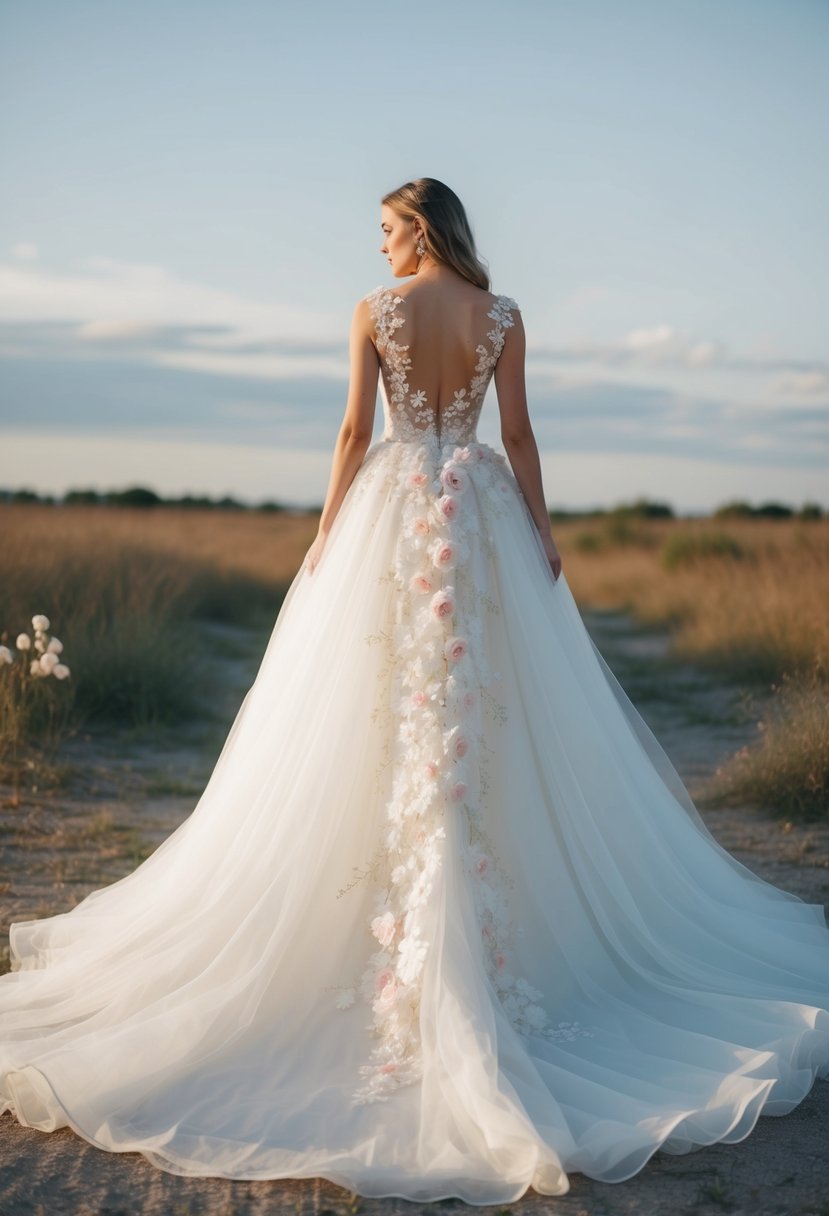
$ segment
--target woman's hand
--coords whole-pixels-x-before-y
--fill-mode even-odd
[[[309,574],[312,574],[322,555],[323,549],[327,539],[328,533],[320,531],[307,552],[303,563],[307,569]]]
[[[561,573],[562,565],[562,560],[551,534],[545,532],[541,537],[542,544],[553,574],[556,581]]]

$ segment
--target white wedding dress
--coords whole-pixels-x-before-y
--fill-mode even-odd
[[[302,567],[290,587],[258,670],[194,812],[134,873],[89,895],[68,913],[11,925],[12,972],[0,979],[0,1109],[44,1133],[67,1125],[105,1151],[137,1151],[169,1173],[251,1179],[322,1177],[361,1194],[425,1200],[454,1196],[478,1205],[512,1202],[528,1189],[562,1195],[574,1170],[611,1183],[632,1177],[659,1147],[673,1153],[748,1136],[759,1115],[784,1115],[829,1071],[829,935],[823,910],[760,880],[714,841],[659,746],[592,645],[564,576],[555,581],[524,498],[504,456],[475,437],[482,401],[518,306],[508,297],[482,294],[478,317],[464,314],[466,347],[428,349],[429,322],[412,300],[380,286],[369,294],[381,364],[385,435],[371,446],[340,508],[315,571]],[[439,410],[427,391],[453,362],[470,372]]]

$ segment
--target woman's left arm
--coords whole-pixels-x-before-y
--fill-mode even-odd
[[[311,572],[318,562],[333,522],[370,444],[373,430],[380,363],[372,338],[373,322],[368,302],[363,298],[356,306],[352,318],[349,343],[350,359],[350,381],[345,413],[335,445],[329,484],[316,538],[306,555],[305,564]]]

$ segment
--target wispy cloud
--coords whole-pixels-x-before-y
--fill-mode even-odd
[[[781,393],[802,395],[806,396],[829,395],[829,368],[816,367],[811,370],[799,371],[792,371],[777,381],[776,386]]]
[[[38,255],[38,248],[36,244],[25,242],[19,242],[11,247],[11,253],[14,258],[21,261],[32,261],[37,259]]]
[[[344,406],[348,374],[347,334],[343,317],[280,303],[264,303],[183,279],[160,267],[93,257],[72,273],[51,273],[35,265],[0,264],[0,355],[5,355],[0,419],[7,428],[47,430],[72,422],[76,430],[176,437],[196,435],[208,441],[330,449],[333,430]],[[829,455],[829,366],[767,354],[738,354],[716,337],[684,334],[666,321],[630,329],[615,342],[528,343],[527,381],[536,432],[541,448],[588,452],[680,454],[719,461],[815,464]],[[596,286],[576,295],[572,307],[585,306],[605,290]]]
[[[98,256],[83,260],[78,271],[70,273],[51,273],[38,267],[0,263],[0,320],[31,323],[77,321],[79,338],[89,337],[89,326],[174,326],[203,331],[205,326],[216,326],[216,344],[233,346],[236,342],[267,341],[277,335],[283,340],[307,340],[310,335],[331,341],[341,336],[342,317],[320,310],[304,308],[294,303],[263,302],[187,280],[158,265],[126,262]]]
[[[347,375],[347,339],[343,315],[276,302],[262,302],[182,278],[155,264],[130,263],[97,256],[86,259],[78,272],[57,274],[32,266],[0,264],[0,321],[6,354],[59,342],[62,354],[145,350],[147,358],[213,375],[248,375],[277,379],[295,375]],[[775,373],[774,389],[781,393],[811,397],[829,391],[829,363],[731,352],[726,342],[714,336],[684,334],[666,321],[631,329],[616,341],[601,343],[582,338],[560,346],[536,340],[528,341],[528,361],[537,371],[548,365],[582,364],[597,369],[726,369],[733,372]],[[571,311],[603,295],[607,288],[589,285],[569,299]],[[19,244],[17,250],[37,250],[34,246]]]
[[[775,382],[780,391],[806,395],[826,391],[829,386],[829,363],[820,360],[806,361],[781,357],[733,353],[724,341],[714,338],[704,338],[683,334],[666,322],[631,330],[615,342],[603,343],[579,340],[563,345],[528,343],[528,360],[531,356],[537,363],[582,363],[607,368],[656,367],[692,370],[721,369],[752,374],[785,372],[786,376]]]

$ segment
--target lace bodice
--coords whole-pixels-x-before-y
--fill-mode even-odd
[[[435,400],[430,400],[425,389],[417,383],[409,383],[413,368],[414,342],[398,343],[392,335],[408,321],[406,298],[383,286],[378,286],[365,297],[371,308],[381,366],[381,390],[385,420],[383,439],[410,442],[433,438],[443,443],[467,443],[477,441],[476,429],[485,393],[504,345],[506,330],[515,324],[511,311],[519,309],[516,300],[499,294],[487,315],[494,323],[486,333],[486,341],[479,342],[474,348],[477,358],[471,380],[453,384],[453,399],[442,406]],[[418,366],[418,376],[425,378],[426,370],[421,356]],[[469,353],[466,361],[471,364]]]

